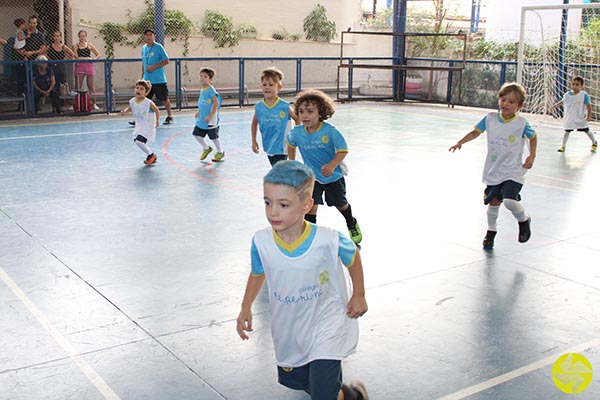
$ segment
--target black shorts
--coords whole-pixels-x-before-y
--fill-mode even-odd
[[[342,383],[342,369],[340,360],[315,360],[301,367],[289,368],[278,367],[278,382],[282,385],[295,390],[303,390],[309,392],[312,400],[326,400],[337,399]]]
[[[280,154],[278,155],[268,155],[268,159],[272,167],[273,166],[277,163],[277,162],[287,160],[287,158],[288,156],[284,154]]]
[[[484,204],[486,205],[490,203],[493,199],[497,199],[501,202],[505,199],[512,199],[517,201],[521,200],[520,192],[523,185],[511,180],[507,180],[498,185],[487,186],[484,192]]]
[[[575,130],[581,132],[586,132],[586,133],[590,131],[589,127],[587,128],[579,128]],[[573,131],[575,129],[565,129],[565,133],[566,132],[568,133]]]
[[[199,136],[203,138],[208,134],[208,137],[212,140],[218,139],[219,137],[218,132],[219,134],[219,127],[209,127],[209,129],[203,129],[196,126],[195,126],[192,134],[195,136]]]
[[[158,84],[152,84],[151,91],[147,94],[146,98],[151,99],[152,99],[154,95],[160,101],[166,101],[168,97],[169,93],[168,88],[166,83],[162,83]]]
[[[323,191],[325,194],[325,200],[328,206],[342,207],[349,203],[346,198],[346,191],[345,180],[343,177],[338,180],[327,184],[323,184],[316,181],[315,180],[313,192],[313,199],[315,204],[319,205],[323,205]]]

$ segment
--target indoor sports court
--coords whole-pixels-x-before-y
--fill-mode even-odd
[[[265,154],[252,154],[250,140],[251,108],[227,108],[221,113],[221,137],[226,155],[223,163],[199,162],[200,146],[192,137],[193,110],[175,113],[175,124],[160,127],[153,147],[159,162],[145,167],[125,117],[98,116],[3,122],[0,130],[0,398],[13,400],[48,399],[308,399],[308,394],[291,391],[277,384],[265,288],[254,305],[254,330],[249,341],[242,342],[234,329],[250,267],[250,241],[254,232],[267,226],[262,199],[262,178],[270,167]],[[364,102],[338,105],[333,121],[349,143],[347,193],[363,232],[362,250],[369,312],[359,320],[361,333],[357,353],[344,362],[344,380],[361,379],[373,400],[571,399],[553,384],[552,364],[564,353],[578,353],[586,357],[596,370],[593,381],[577,399],[600,399],[600,235],[599,200],[600,155],[591,153],[586,135],[572,133],[566,153],[557,153],[562,137],[561,120],[530,120],[539,136],[538,156],[522,190],[523,204],[532,219],[532,237],[526,244],[517,243],[517,223],[507,210],[501,207],[495,250],[483,251],[481,243],[487,226],[481,177],[487,142],[483,136],[451,154],[447,149],[473,128],[488,110],[412,103]],[[345,231],[344,219],[332,208],[320,207],[318,223]]]

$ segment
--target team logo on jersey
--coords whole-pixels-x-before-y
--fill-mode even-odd
[[[322,285],[326,284],[330,279],[329,272],[326,270],[320,274],[319,277],[319,283]]]
[[[328,136],[323,136],[321,140],[322,142],[322,143],[326,144],[330,141],[329,140]]]
[[[510,143],[514,143],[516,139],[514,135],[510,135],[508,138],[508,142]]]
[[[281,111],[279,114],[279,117],[283,119],[283,117],[284,119],[286,115],[285,112]]]
[[[207,104],[211,104],[212,100],[213,99],[208,99],[207,102]]]

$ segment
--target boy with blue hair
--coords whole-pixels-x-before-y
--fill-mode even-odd
[[[340,232],[308,222],[303,218],[313,205],[312,193],[314,178],[312,170],[298,161],[279,161],[264,178],[264,199],[266,216],[271,227],[256,232],[252,240],[251,255],[252,269],[248,279],[241,310],[237,320],[237,332],[243,340],[249,339],[248,333],[253,330],[251,306],[267,280],[271,313],[271,330],[278,369],[279,383],[289,388],[309,392],[312,400],[368,400],[366,389],[361,382],[355,381],[348,385],[342,384],[341,360],[355,352],[358,341],[358,318],[367,312],[361,257],[355,244]]]

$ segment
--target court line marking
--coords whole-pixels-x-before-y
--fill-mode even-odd
[[[97,134],[119,132],[133,132],[133,127],[129,127],[131,128],[102,130],[97,131],[81,132],[83,131],[67,133],[47,134],[23,136],[4,137],[0,137],[0,141],[17,140],[37,138],[55,137],[84,135]],[[193,125],[179,125],[176,127],[165,127],[166,129],[173,128],[185,128],[189,129],[195,126]],[[219,125],[232,125],[246,123],[246,121],[241,122],[230,122],[222,123]]]
[[[5,284],[26,307],[47,332],[51,335],[57,344],[66,352],[68,356],[79,368],[89,380],[107,400],[119,400],[120,398],[104,380],[70,343],[50,322],[45,316],[20,288],[10,277],[2,267],[0,267],[0,278]]]
[[[504,374],[445,396],[438,399],[439,400],[460,400],[479,393],[496,386],[507,382],[552,364],[562,355],[568,353],[578,353],[590,348],[600,346],[600,337],[582,344],[567,349],[556,355],[550,356]]]

